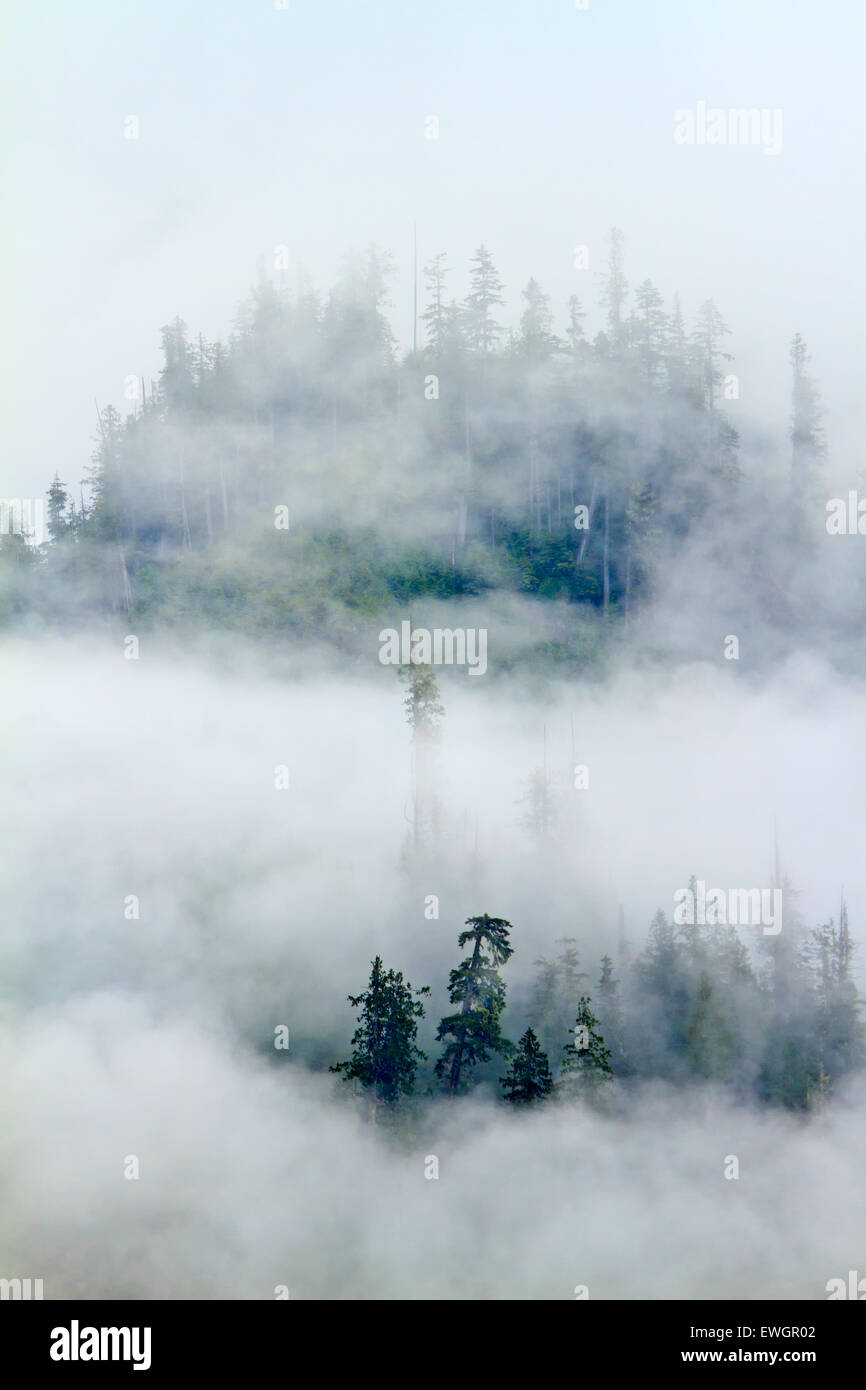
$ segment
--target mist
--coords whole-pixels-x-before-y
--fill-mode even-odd
[[[292,650],[271,655],[234,638],[229,669],[220,642],[186,648],[156,640],[128,662],[117,643],[91,636],[79,641],[7,639],[2,646],[10,740],[4,753],[16,801],[4,807],[5,864],[21,890],[4,949],[4,1109],[15,1118],[2,1139],[4,1260],[45,1279],[47,1298],[272,1298],[280,1285],[294,1298],[570,1298],[585,1284],[591,1298],[823,1298],[826,1281],[854,1267],[865,1234],[859,1192],[864,1117],[862,1083],[844,1086],[828,1111],[808,1119],[737,1103],[723,1088],[640,1084],[625,1107],[553,1104],[540,1115],[515,1115],[492,1095],[423,1101],[400,1137],[365,1122],[325,1068],[344,1053],[354,1019],[345,998],[360,988],[376,950],[434,992],[420,1040],[429,1053],[462,920],[480,910],[506,913],[515,926],[505,1030],[515,1038],[526,1020],[533,961],[564,934],[578,938],[584,970],[616,948],[620,906],[636,950],[652,915],[693,872],[715,883],[769,882],[774,834],[802,892],[798,906],[811,922],[834,913],[843,881],[855,922],[865,902],[852,754],[863,720],[864,691],[829,681],[826,669],[805,659],[745,694],[708,666],[678,671],[676,681],[626,673],[602,688],[554,688],[529,722],[520,692],[505,684],[480,700],[465,672],[443,682],[441,769],[451,836],[429,862],[400,867],[411,805],[409,736],[394,670],[379,667],[348,688],[335,668],[292,677]],[[566,798],[554,840],[539,848],[522,822],[521,798],[545,736],[550,764],[569,771],[572,729],[591,786]],[[289,1051],[272,1048],[276,1026],[289,1027]],[[288,766],[288,789],[274,789],[274,766]],[[426,895],[439,896],[439,919],[425,918]],[[740,1162],[737,1182],[723,1176],[730,1155]],[[138,1181],[124,1177],[129,1156],[139,1160]],[[753,952],[760,929],[743,929]],[[124,915],[134,893],[140,916]],[[424,1177],[434,1155],[439,1178]]]
[[[84,12],[53,5],[9,17],[6,405],[0,505],[0,652],[6,929],[0,940],[0,1296],[18,1279],[43,1279],[46,1299],[820,1300],[863,1261],[862,1155],[866,1138],[866,862],[864,856],[866,625],[862,254],[849,229],[862,223],[862,14],[819,12],[801,0],[732,1],[713,22],[685,1],[440,5],[153,2],[144,12],[95,2]]]

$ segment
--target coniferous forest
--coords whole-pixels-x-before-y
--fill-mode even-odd
[[[162,368],[157,380],[127,377],[128,411],[97,403],[95,448],[84,478],[52,477],[46,499],[47,544],[36,549],[7,534],[1,548],[5,621],[36,608],[46,622],[133,620],[140,625],[207,626],[317,640],[356,655],[379,616],[420,602],[514,597],[555,610],[555,619],[532,658],[573,673],[600,659],[659,591],[659,579],[711,534],[718,554],[729,549],[728,603],[745,622],[760,614],[765,661],[805,636],[833,653],[828,634],[840,617],[840,592],[814,583],[813,568],[851,558],[827,545],[821,466],[826,450],[820,393],[800,334],[789,345],[791,418],[780,421],[777,469],[766,468],[766,441],[751,437],[741,445],[739,383],[729,345],[731,330],[711,297],[686,315],[675,292],[668,304],[649,277],[630,287],[623,233],[613,228],[596,288],[601,326],[590,338],[578,296],[555,308],[535,277],[512,297],[519,325],[506,334],[502,324],[505,291],[490,250],[480,244],[468,262],[468,292],[460,303],[449,295],[449,257],[438,253],[425,265],[417,350],[400,353],[388,317],[393,273],[388,254],[374,247],[346,258],[341,278],[324,297],[302,279],[293,291],[261,270],[226,342],[209,342],[178,317],[161,329]],[[685,642],[682,634],[665,638],[662,655]]]
[[[790,344],[790,415],[778,432],[775,470],[740,407],[728,325],[711,298],[688,317],[646,278],[631,288],[622,233],[612,230],[597,283],[596,332],[576,296],[557,312],[534,277],[520,294],[517,326],[503,329],[505,288],[484,244],[471,257],[465,298],[451,296],[446,255],[426,262],[415,349],[400,351],[388,320],[390,258],[375,248],[351,258],[328,295],[261,273],[226,342],[208,342],[178,318],[162,329],[159,379],[131,381],[129,410],[98,404],[92,460],[80,480],[56,470],[46,490],[47,539],[12,533],[0,539],[3,621],[8,641],[62,643],[78,633],[104,682],[100,695],[69,694],[80,714],[56,755],[62,761],[104,702],[124,729],[114,769],[150,757],[162,780],[84,829],[86,873],[74,849],[63,856],[78,895],[36,937],[66,960],[65,913],[101,945],[66,964],[81,989],[159,989],[160,1009],[178,1009],[188,988],[166,963],[185,960],[248,1063],[314,1092],[336,1122],[359,1124],[396,1165],[424,1163],[423,1181],[437,1180],[462,1109],[509,1137],[512,1121],[647,1126],[646,1106],[715,1106],[722,1116],[777,1116],[782,1124],[846,1113],[866,1063],[866,1036],[845,887],[810,921],[775,823],[783,807],[760,786],[760,866],[785,918],[677,915],[677,894],[707,892],[667,831],[629,809],[639,785],[696,756],[670,735],[693,699],[729,727],[805,640],[827,668],[856,680],[859,657],[831,640],[853,593],[814,577],[851,557],[827,547],[824,409],[803,339]],[[639,885],[626,897],[594,844],[592,702],[616,691],[658,749],[659,766],[616,770],[612,822],[669,865],[663,906]],[[226,777],[220,688],[244,672],[277,702],[253,736],[243,694],[232,696],[239,727]],[[166,779],[190,796],[190,828],[204,823],[199,778],[229,819],[206,832],[174,828],[185,852],[171,859]],[[321,934],[312,953],[284,933],[277,882]],[[296,747],[326,731],[318,762],[299,792],[293,756],[272,736],[285,725]],[[105,731],[87,737],[87,785],[112,786]],[[464,769],[498,738],[516,764],[505,779]],[[143,921],[146,899],[158,933],[120,950],[111,916]],[[130,676],[155,664],[160,681],[134,698],[104,664],[113,651]],[[329,778],[343,739],[357,798],[348,810]],[[367,751],[374,721],[403,805]],[[264,804],[285,793],[297,819],[282,831]],[[674,704],[661,721],[638,708],[665,688]],[[34,988],[18,964],[32,1006],[47,1006],[60,983]],[[160,709],[192,700],[186,735]],[[444,656],[418,636],[418,622],[445,632]],[[210,673],[196,696],[183,691],[189,666]],[[302,707],[282,715],[278,690],[299,690]],[[746,658],[728,668],[730,633],[740,632]],[[162,734],[147,756],[139,744],[152,719]],[[778,523],[764,544],[755,535],[767,514]],[[485,652],[457,642],[485,630]]]
[[[713,26],[682,0],[661,5],[475,6],[166,6],[18,20],[33,87],[13,100],[20,143],[7,171],[14,219],[6,389],[11,425],[0,505],[0,660],[4,786],[0,831],[8,902],[0,948],[0,1298],[108,1301],[554,1300],[697,1305],[676,1357],[721,1303],[805,1302],[866,1298],[866,1213],[861,1196],[866,1106],[864,775],[866,595],[860,268],[849,230],[859,224],[855,35],[848,23],[767,0],[767,14],[736,4]]]

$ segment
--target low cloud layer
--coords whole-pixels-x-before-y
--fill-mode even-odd
[[[4,1136],[0,1139],[5,1277],[43,1277],[47,1296],[272,1298],[281,1284],[296,1298],[570,1298],[585,1283],[592,1298],[823,1298],[826,1281],[862,1264],[866,1221],[859,1198],[864,1096],[856,1085],[811,1121],[737,1107],[722,1093],[646,1089],[604,1115],[563,1105],[520,1117],[485,1099],[420,1104],[402,1143],[363,1123],[325,1068],[345,1054],[354,1019],[344,997],[362,988],[374,952],[432,991],[422,1043],[430,1054],[463,919],[475,911],[503,912],[515,924],[506,1033],[523,1026],[534,960],[564,934],[575,935],[593,980],[601,952],[615,949],[621,903],[632,948],[640,949],[649,919],[693,873],[726,886],[770,883],[774,822],[809,925],[836,912],[843,876],[856,941],[866,899],[854,787],[864,697],[802,659],[772,683],[750,690],[707,666],[554,693],[527,721],[525,702],[502,685],[480,703],[464,675],[442,684],[446,713],[439,771],[445,826],[441,852],[421,867],[399,867],[411,813],[408,734],[394,672],[381,668],[349,691],[326,671],[294,681],[239,644],[230,672],[214,653],[148,650],[129,663],[114,641],[5,644],[8,788],[2,824],[7,880],[18,885],[3,952]],[[552,844],[540,849],[521,823],[526,779],[545,753],[560,804]],[[588,791],[569,785],[573,737],[577,759],[591,769]],[[289,1026],[290,1051],[274,1054],[273,1028]],[[440,919],[424,919],[425,895],[440,896]],[[288,791],[274,789],[274,766],[288,767]],[[425,1179],[426,1156],[438,1156],[439,1179]],[[724,1178],[727,1156],[739,1158],[739,1179]],[[138,1180],[123,1176],[130,1155],[139,1160]]]

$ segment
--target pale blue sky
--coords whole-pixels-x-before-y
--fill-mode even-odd
[[[834,468],[847,477],[863,469],[864,401],[864,20],[860,5],[798,1],[592,0],[586,12],[565,0],[361,4],[338,0],[294,0],[278,11],[271,0],[63,4],[51,0],[5,20],[8,122],[4,142],[6,324],[3,339],[7,445],[0,475],[2,496],[43,490],[55,468],[74,486],[83,473],[95,427],[94,399],[122,407],[127,374],[157,374],[159,326],[178,313],[209,336],[224,335],[261,257],[283,242],[325,288],[346,249],[374,240],[395,251],[401,275],[395,286],[395,325],[405,345],[410,332],[412,222],[417,219],[421,257],[449,250],[457,295],[465,290],[465,260],[481,239],[491,246],[506,284],[508,320],[519,315],[519,290],[534,273],[562,313],[569,293],[579,293],[596,325],[596,276],[572,267],[572,247],[585,242],[599,268],[609,226],[624,228],[632,284],[651,275],[667,298],[678,288],[688,314],[712,294],[731,324],[742,397],[737,409],[783,425],[787,410],[787,347],[794,330],[806,336],[827,399]],[[757,148],[680,147],[673,141],[673,112],[702,100],[712,106],[782,108],[784,149],[776,158]],[[424,140],[424,118],[439,116],[439,140]],[[128,114],[142,123],[138,141],[122,138]]]

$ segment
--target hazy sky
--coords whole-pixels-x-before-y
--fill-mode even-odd
[[[667,296],[679,288],[688,315],[711,294],[730,322],[742,394],[737,410],[784,426],[787,413],[787,347],[794,330],[805,334],[830,410],[828,429],[836,469],[859,473],[864,420],[862,377],[864,170],[863,13],[853,4],[816,5],[799,0],[734,0],[722,7],[686,0],[593,0],[584,12],[567,0],[363,4],[337,0],[292,0],[281,10],[271,0],[58,4],[20,8],[5,21],[8,81],[3,183],[7,197],[4,365],[6,436],[0,487],[6,496],[42,492],[56,467],[71,486],[83,475],[96,425],[94,399],[123,408],[124,377],[157,373],[159,327],[177,313],[210,336],[227,334],[237,300],[279,243],[325,287],[345,250],[375,240],[396,253],[395,325],[404,346],[410,341],[412,223],[417,219],[420,257],[447,248],[455,268],[453,291],[463,295],[466,258],[482,238],[491,246],[505,281],[510,322],[519,314],[519,291],[532,273],[553,296],[561,321],[568,294],[581,294],[597,327],[597,278],[609,226],[624,228],[632,285],[650,275]],[[782,109],[783,150],[676,145],[673,112],[703,100],[710,106]],[[572,268],[576,243],[590,246],[590,272]],[[428,115],[439,117],[439,139],[424,138]],[[123,138],[128,116],[140,120],[139,139]]]

